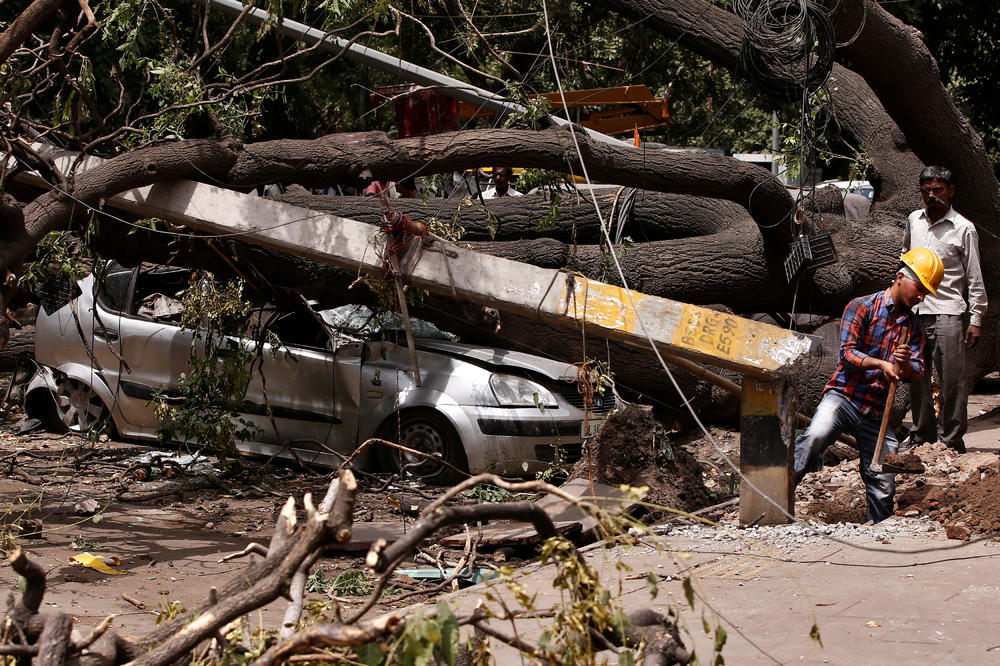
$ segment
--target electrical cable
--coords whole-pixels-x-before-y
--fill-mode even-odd
[[[812,529],[809,525],[796,518],[762,492],[740,472],[738,468],[721,449],[690,405],[690,401],[685,400],[690,412],[696,423],[706,435],[712,445],[730,467],[734,469],[744,482],[793,521]],[[322,214],[314,214],[269,227],[239,232],[201,236],[197,234],[150,230],[162,234],[185,237],[218,238],[238,237],[259,231],[282,227],[298,222],[322,216]],[[683,392],[650,336],[644,323],[637,313],[637,321],[650,343],[651,348],[678,393],[683,396]],[[565,97],[559,77],[552,43],[546,2],[543,1],[546,35],[550,57],[560,95],[563,100],[565,109]],[[133,227],[144,228],[95,208],[81,201],[69,193],[61,190],[51,183],[46,183],[54,190],[62,193],[92,210],[102,213]],[[868,548],[816,532],[821,536],[851,547],[882,552],[908,553],[916,551],[904,551]],[[582,155],[574,127],[570,125],[571,134],[583,171],[584,177],[588,184],[591,182]],[[600,224],[605,240],[611,245],[611,240],[604,224],[596,198],[591,189],[591,199],[599,218]],[[610,255],[623,284],[626,284],[623,271],[613,250]],[[793,4],[812,4],[810,3],[793,3],[788,0],[777,0],[769,3],[786,9]],[[962,547],[966,544],[961,544],[957,546],[936,548],[930,550],[947,550]],[[799,18],[793,25],[805,26],[805,18]],[[799,83],[798,91],[808,90],[810,86]],[[814,67],[805,69],[807,78],[815,71]],[[634,311],[635,307],[630,292],[626,292]],[[747,0],[735,0],[737,5],[747,5]],[[784,25],[787,21],[783,24],[779,21],[775,24]],[[565,116],[569,119],[568,109]]]
[[[836,43],[833,27],[824,7],[810,0],[733,0],[733,10],[743,24],[744,36],[740,51],[740,68],[760,95],[776,101],[796,101],[803,90],[813,92],[826,81],[833,67]]]
[[[718,444],[691,405],[689,400],[684,400],[690,415],[719,455],[741,480],[741,484],[757,493],[762,499],[778,510],[780,514],[807,530],[810,534],[854,549],[884,553],[905,554],[951,550],[966,547],[970,542],[965,542],[952,546],[942,546],[913,550],[903,550],[857,544],[822,532],[811,525],[795,516],[765,493],[747,477]],[[684,393],[650,334],[642,317],[637,308],[623,270],[612,247],[610,255],[637,323],[639,329],[647,339],[650,348],[668,377],[675,390],[684,398]],[[547,8],[547,0],[541,0],[545,23],[546,35],[550,58],[560,95],[564,96],[552,47]],[[571,124],[569,128],[585,180],[589,185],[591,181],[574,128]],[[598,216],[605,242],[611,245],[611,240],[592,189],[590,188],[591,197]],[[993,532],[983,538],[992,538]]]

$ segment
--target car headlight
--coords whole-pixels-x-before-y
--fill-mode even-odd
[[[502,374],[493,374],[490,378],[490,385],[499,403],[504,406],[516,406],[557,407],[558,403],[551,392],[536,382],[518,376]]]

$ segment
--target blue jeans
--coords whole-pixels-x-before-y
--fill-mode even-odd
[[[895,486],[894,474],[886,473],[875,475],[869,469],[881,423],[869,414],[863,414],[842,394],[832,390],[824,395],[816,410],[809,427],[796,438],[794,456],[795,482],[799,483],[806,473],[810,462],[817,459],[835,440],[839,433],[854,435],[859,445],[861,475],[866,487],[867,518],[876,524],[893,514]],[[884,454],[897,453],[898,443],[891,429],[887,431],[883,450]]]

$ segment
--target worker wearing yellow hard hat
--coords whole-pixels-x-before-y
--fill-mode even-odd
[[[897,453],[898,443],[887,418],[897,383],[917,381],[926,371],[923,361],[925,336],[922,325],[913,310],[929,295],[937,291],[943,276],[942,260],[927,248],[918,248],[905,253],[892,283],[885,290],[853,299],[845,308],[840,327],[840,350],[837,367],[824,388],[824,393],[808,428],[796,437],[794,452],[794,468],[796,484],[821,460],[821,455],[841,433],[851,434],[856,440],[861,457],[860,471],[865,487],[867,518],[876,523],[892,515],[894,508],[895,480],[892,470],[883,468],[883,454]]]
[[[913,277],[919,280],[930,293],[935,295],[944,275],[944,268],[943,263],[939,256],[927,248],[919,247],[908,251],[900,257],[901,262],[913,272]]]

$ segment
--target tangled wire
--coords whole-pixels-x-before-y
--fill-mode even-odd
[[[796,101],[817,90],[824,84],[833,68],[836,41],[830,18],[822,6],[810,0],[734,0],[733,9],[744,25],[744,37],[741,48],[741,66],[748,79],[759,94],[775,101]]]

